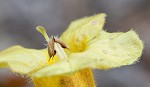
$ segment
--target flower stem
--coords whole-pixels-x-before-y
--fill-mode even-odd
[[[87,68],[82,70],[81,70],[73,74],[66,76],[59,76],[61,75],[57,76],[45,77],[38,78],[34,78],[32,79],[35,87],[95,87],[95,83],[93,77],[91,69]]]

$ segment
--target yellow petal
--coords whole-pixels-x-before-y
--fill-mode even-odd
[[[93,38],[101,31],[102,31],[105,20],[105,16],[107,16],[103,13],[100,14],[99,14],[92,16],[83,18],[75,21],[71,23],[67,30],[64,32],[60,38],[66,45],[67,43],[67,45],[72,52],[77,52],[82,51],[86,48],[87,42]]]
[[[47,66],[33,74],[32,76],[35,77],[50,76],[62,74],[66,74],[74,72],[78,70],[83,69],[88,67],[95,68],[104,69],[108,69],[122,66],[124,65],[128,65],[132,64],[138,60],[142,53],[143,47],[142,41],[139,38],[135,32],[131,30],[132,31],[130,31],[126,33],[108,33],[104,31],[103,31],[94,39],[88,43],[88,46],[85,52],[76,53],[72,53],[69,57],[68,59],[65,59],[54,64],[50,66]]]
[[[49,54],[46,54],[46,50],[40,50],[30,49],[24,48],[20,46],[14,46],[12,47],[7,49],[1,52],[0,53],[0,67],[9,67],[13,70],[12,71],[24,74],[30,73],[31,72],[42,67],[47,64],[48,59],[47,55]]]
[[[93,67],[96,68],[104,69],[108,69],[118,67],[125,65],[129,65],[132,64],[137,61],[142,54],[143,47],[143,43],[142,42],[139,38],[137,34],[132,30],[125,33],[108,33],[104,31],[100,33],[100,35],[94,40],[90,42],[86,52],[87,56],[94,59],[97,59],[97,61]]]

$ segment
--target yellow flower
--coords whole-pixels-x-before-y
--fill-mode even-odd
[[[94,87],[95,85],[92,74],[91,69],[91,68],[102,69],[109,69],[132,64],[138,60],[142,53],[143,47],[142,41],[141,41],[136,33],[132,30],[129,31],[125,33],[121,32],[111,33],[109,33],[103,30],[103,26],[105,21],[105,17],[106,15],[102,13],[103,14],[99,14],[92,16],[83,18],[75,21],[71,23],[67,30],[63,33],[59,39],[59,41],[56,37],[52,37],[50,40],[46,33],[46,32],[43,27],[39,26],[37,28],[38,31],[42,33],[48,43],[48,48],[39,50],[34,49],[30,49],[24,48],[20,46],[14,46],[0,52],[0,67],[3,68],[8,67],[14,72],[22,74],[26,74],[32,78],[33,82],[36,87]]]

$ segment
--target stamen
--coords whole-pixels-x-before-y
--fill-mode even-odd
[[[57,53],[56,52],[54,49],[54,44],[55,42],[53,36],[51,40],[49,40],[48,45],[48,51],[50,59],[52,57],[55,57],[53,56]]]
[[[47,34],[45,29],[41,26],[38,26],[36,27],[37,31],[38,31],[42,34],[48,43],[48,53],[50,58],[55,56],[56,55],[59,59],[63,59],[68,57],[67,56],[63,48],[68,48],[65,43],[64,43],[57,38],[53,36],[52,37],[51,39],[49,38]]]
[[[54,43],[54,48],[56,51],[56,55],[59,59],[63,59],[68,57],[67,56],[64,50],[59,43]]]
[[[60,44],[62,48],[68,48],[65,43],[58,39],[59,38],[54,38],[55,42],[56,42]]]
[[[59,40],[59,39],[52,37],[48,43],[48,51],[50,58],[55,56],[56,53],[56,55],[59,59],[63,59],[68,57],[67,56],[63,49],[63,48],[67,48],[67,46],[65,45],[66,44],[60,41]]]

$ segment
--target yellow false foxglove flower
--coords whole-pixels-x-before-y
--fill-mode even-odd
[[[36,87],[94,87],[95,85],[92,74],[91,69],[91,68],[102,69],[109,69],[123,66],[132,64],[138,60],[142,53],[143,48],[143,44],[136,33],[132,30],[129,31],[125,33],[121,32],[111,33],[109,33],[103,30],[103,26],[105,21],[105,15],[106,14],[103,13],[92,16],[83,18],[75,21],[71,23],[67,30],[63,33],[59,39],[55,37],[50,38],[48,37],[44,28],[40,26],[37,27],[37,30],[41,33],[42,33],[48,43],[48,48],[39,50],[35,49],[30,49],[19,46],[14,46],[0,52],[0,67],[3,68],[7,67],[9,68],[14,72],[22,74],[26,74],[31,77],[35,86]]]

